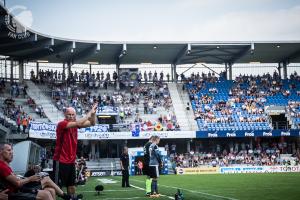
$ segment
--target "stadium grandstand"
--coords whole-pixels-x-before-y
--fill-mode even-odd
[[[97,123],[94,127],[81,129],[78,134],[78,146],[77,157],[85,160],[86,170],[84,176],[117,176],[121,174],[120,157],[123,146],[129,147],[130,157],[130,175],[139,175],[138,162],[143,159],[143,146],[151,135],[158,135],[161,139],[163,162],[162,174],[190,174],[192,169],[199,169],[198,173],[211,173],[300,172],[299,160],[300,156],[300,41],[248,42],[148,42],[105,42],[72,40],[54,37],[36,32],[23,26],[1,4],[0,11],[1,28],[0,46],[0,140],[13,143],[18,154],[25,150],[17,147],[29,141],[28,159],[22,168],[18,167],[18,163],[12,163],[13,168],[20,174],[24,173],[30,165],[41,165],[45,171],[51,171],[53,166],[52,160],[56,134],[56,123],[64,118],[63,111],[71,105],[80,117],[84,117],[94,103],[98,102]],[[211,196],[207,199],[231,199],[220,196]],[[202,199],[196,196],[189,199]],[[26,158],[17,157],[21,160]]]

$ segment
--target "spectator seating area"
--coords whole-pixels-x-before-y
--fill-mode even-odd
[[[43,111],[43,107],[40,105],[36,105],[33,99],[27,97],[26,89],[26,85],[20,85],[20,87],[17,83],[9,84],[4,82],[2,83],[1,92],[2,90],[0,101],[0,123],[11,130],[12,133],[27,133],[30,125],[30,121],[38,120],[39,121],[48,121]]]
[[[75,107],[78,115],[84,115],[90,108],[94,102],[100,102],[98,107],[106,106],[119,107],[119,113],[120,123],[128,125],[126,129],[121,131],[128,131],[133,129],[138,123],[140,126],[142,131],[165,130],[180,130],[180,126],[177,122],[174,112],[172,102],[167,85],[161,81],[149,82],[144,84],[140,83],[125,88],[117,91],[112,84],[108,84],[106,88],[86,87],[80,83],[67,85],[63,83],[50,81],[51,82],[39,81],[39,82],[48,84],[39,84],[40,89],[46,92],[52,99],[57,108],[62,111],[66,107],[71,106]]]
[[[210,146],[203,147],[197,151],[191,151],[184,154],[180,153],[171,154],[170,157],[174,164],[178,167],[197,167],[205,165],[206,166],[220,166],[247,165],[254,165],[258,166],[269,165],[298,165],[300,156],[300,149],[289,148],[293,145],[288,145],[287,141],[281,141],[267,140],[265,141],[256,141],[256,147],[253,147],[253,145],[248,143],[235,143],[231,146],[227,144],[226,146],[220,144],[220,143]]]
[[[270,130],[271,128],[269,117],[265,112],[265,106],[275,105],[278,106],[288,106],[288,102],[300,102],[300,78],[295,71],[288,80],[281,80],[276,72],[272,75],[266,74],[262,76],[243,76],[241,75],[233,81],[222,78],[218,78],[213,75],[207,76],[202,73],[202,77],[193,75],[190,78],[186,79],[186,84],[190,97],[192,107],[195,113],[195,120],[197,120],[199,130],[217,131],[222,130]],[[299,116],[294,113],[294,123],[299,123]],[[299,114],[299,106],[292,111]]]

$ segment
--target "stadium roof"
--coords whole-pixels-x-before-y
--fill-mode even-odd
[[[102,64],[139,64],[143,63],[162,64],[179,64],[212,63],[219,64],[228,63],[277,63],[281,62],[292,63],[300,63],[300,41],[248,42],[107,42],[85,41],[66,39],[54,37],[39,33],[33,30],[28,30],[8,13],[7,9],[1,6],[0,11],[0,20],[1,24],[0,31],[0,55],[8,56],[16,60],[35,61],[55,63]]]

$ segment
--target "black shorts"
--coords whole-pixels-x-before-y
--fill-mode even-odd
[[[159,166],[149,166],[149,174],[150,178],[158,178],[159,176]]]
[[[55,183],[60,186],[67,186],[65,187],[71,186],[75,186],[76,180],[76,173],[75,164],[69,164],[61,163],[57,161],[54,161],[53,170],[55,177]]]
[[[12,193],[8,194],[8,200],[36,200],[36,198],[37,194],[31,193],[25,193],[19,192],[17,193]]]
[[[144,176],[145,175],[150,176],[149,171],[149,165],[144,164],[143,169]]]

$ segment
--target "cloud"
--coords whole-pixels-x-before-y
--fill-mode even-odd
[[[243,12],[234,12],[228,13],[222,16],[219,16],[214,19],[210,20],[203,24],[194,24],[186,37],[192,40],[228,40],[232,41],[241,40],[300,40],[300,20],[296,20],[300,18],[300,6],[299,6],[288,9],[284,9],[276,11],[260,12],[251,12],[247,11]]]

